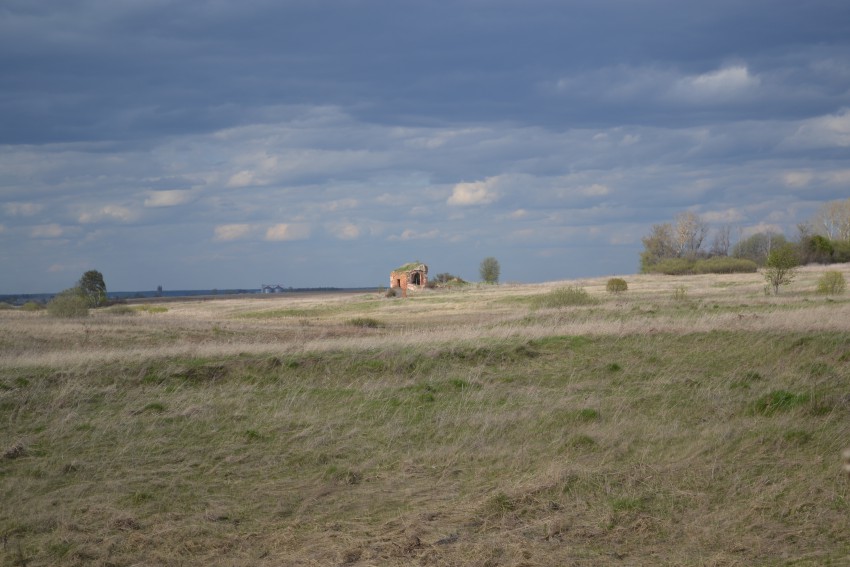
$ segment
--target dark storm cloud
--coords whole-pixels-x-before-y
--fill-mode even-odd
[[[508,120],[553,127],[623,123],[691,123],[743,114],[765,117],[785,109],[799,114],[827,109],[848,83],[828,71],[829,58],[809,61],[815,68],[792,72],[787,60],[817,46],[846,45],[850,30],[850,5],[844,2],[717,2],[686,5],[680,2],[481,2],[425,3],[409,1],[312,2],[151,2],[131,3],[84,0],[68,2],[7,2],[0,23],[0,64],[4,78],[0,132],[5,143],[135,138],[212,130],[267,119],[267,108],[282,104],[337,104],[366,120],[420,123]],[[833,78],[809,92],[800,89],[791,99],[776,97],[767,105],[752,98],[718,109],[707,99],[700,112],[666,99],[651,82],[710,73],[740,59],[751,61],[750,73],[766,77],[764,88],[776,92],[784,79],[804,80],[819,70]]]
[[[293,285],[320,285],[336,275],[321,271],[328,265],[351,264],[352,285],[369,284],[371,275],[410,257],[437,258],[449,272],[498,252],[508,279],[553,279],[570,266],[577,274],[633,271],[642,233],[686,208],[702,213],[713,222],[789,230],[827,200],[846,197],[850,180],[850,4],[843,1],[783,2],[761,0],[690,3],[668,0],[633,1],[475,0],[424,2],[409,0],[183,0],[71,0],[39,2],[6,0],[0,11],[0,259],[22,267],[0,277],[0,289],[23,290],[44,282],[59,290],[79,270],[93,266],[118,274],[118,287],[133,287],[136,276],[182,278],[180,287],[205,286],[194,278],[226,273],[261,280],[269,266],[298,266],[321,281],[288,281]],[[215,285],[243,287],[255,282],[232,281]]]

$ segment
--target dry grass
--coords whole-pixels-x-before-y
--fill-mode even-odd
[[[489,286],[389,300],[378,293],[169,303],[167,312],[120,315],[98,310],[85,320],[56,320],[39,313],[0,310],[0,565],[91,565],[188,564],[237,565],[842,565],[850,559],[850,483],[841,471],[841,450],[850,443],[850,302],[845,295],[829,299],[814,294],[820,269],[807,267],[793,286],[778,298],[765,296],[758,274],[684,277],[628,276],[629,292],[615,296],[605,293],[606,278],[538,285]],[[537,307],[536,297],[573,284],[585,288],[599,303],[558,309]],[[685,300],[673,298],[679,286],[686,286]]]

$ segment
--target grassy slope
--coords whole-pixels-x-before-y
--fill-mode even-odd
[[[839,453],[850,441],[850,306],[846,297],[828,300],[809,294],[815,273],[805,273],[784,298],[764,298],[758,276],[629,279],[631,291],[616,297],[603,294],[604,280],[580,282],[601,302],[577,307],[535,309],[551,286],[519,286],[417,296],[405,301],[366,296],[254,303],[250,299],[170,306],[167,313],[115,316],[101,311],[85,322],[61,322],[36,314],[3,311],[0,318],[0,479],[0,565],[92,564],[353,565],[564,565],[633,564],[708,565],[844,565],[850,556],[850,481],[840,472]],[[384,327],[364,328],[349,323],[360,316],[380,321]],[[671,288],[688,285],[686,300],[673,300]]]

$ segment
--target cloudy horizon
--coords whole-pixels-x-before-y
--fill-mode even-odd
[[[86,269],[101,270],[110,290],[258,288],[262,282],[294,287],[366,287],[387,285],[390,269],[413,260],[476,281],[481,259],[495,255],[502,267],[501,281],[531,282],[637,273],[642,235],[688,209],[715,226],[730,225],[737,236],[771,229],[790,236],[827,201],[850,198],[850,4],[838,0],[718,2],[695,5],[670,0],[585,2],[466,0],[452,2],[287,0],[114,2],[105,0],[7,1],[0,9],[0,239],[0,294],[55,292],[73,285]]]

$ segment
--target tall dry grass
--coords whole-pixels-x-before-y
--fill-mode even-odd
[[[532,285],[492,286],[392,300],[373,294],[170,303],[167,312],[129,315],[97,310],[86,320],[55,320],[34,312],[0,311],[0,565],[171,564],[250,565],[840,565],[850,556],[850,484],[840,469],[840,453],[850,438],[850,323],[847,297],[824,298],[815,293],[819,268],[806,268],[787,294],[765,297],[759,276],[627,277],[630,291],[615,296],[605,292],[606,278]],[[562,308],[543,308],[535,299],[569,285],[585,288],[599,303]],[[357,316],[382,322],[374,328],[351,324]]]

